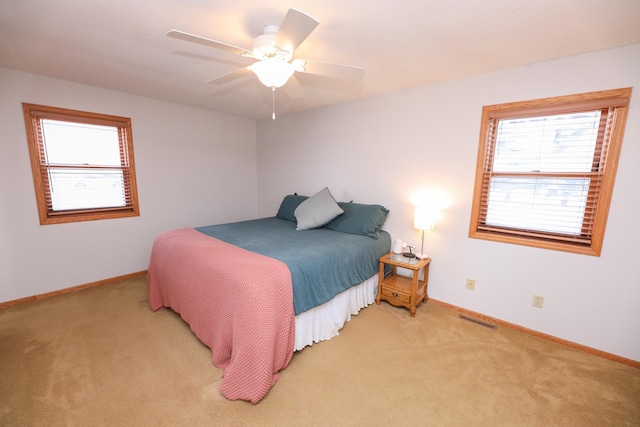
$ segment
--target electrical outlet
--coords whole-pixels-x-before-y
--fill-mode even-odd
[[[475,280],[471,279],[467,279],[466,285],[466,289],[471,290],[475,290]]]
[[[533,307],[541,308],[543,307],[544,297],[540,295],[535,295],[534,293],[532,304]]]

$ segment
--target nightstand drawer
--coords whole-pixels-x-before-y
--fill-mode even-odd
[[[388,288],[383,286],[381,292],[381,296],[386,300],[391,303],[395,303],[396,305],[400,304],[401,305],[410,304],[411,296],[410,294],[403,293],[396,290]]]

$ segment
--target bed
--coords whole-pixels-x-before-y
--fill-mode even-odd
[[[220,391],[227,399],[259,402],[278,380],[280,371],[288,365],[294,352],[314,343],[334,337],[350,317],[374,301],[377,285],[378,258],[390,251],[391,241],[389,234],[381,229],[388,212],[383,206],[352,203],[336,203],[326,188],[311,197],[291,195],[285,197],[275,217],[193,228],[182,228],[163,233],[154,240],[149,267],[149,302],[152,310],[168,307],[181,315],[198,338],[212,350],[213,364],[224,371]]]

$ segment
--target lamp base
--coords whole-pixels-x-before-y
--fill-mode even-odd
[[[425,253],[417,253],[416,256],[416,258],[421,259],[425,259],[429,257],[429,255]]]

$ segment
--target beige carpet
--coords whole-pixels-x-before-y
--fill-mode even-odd
[[[369,306],[347,323],[340,336],[297,352],[276,385],[259,404],[225,400],[219,393],[220,371],[211,364],[210,350],[199,342],[179,316],[167,309],[154,313],[148,308],[146,276],[135,278],[0,310],[0,426],[466,426],[640,426],[640,370],[548,342],[502,327],[495,331],[460,319],[453,310],[429,303],[419,308],[415,319],[410,319],[408,311],[385,304]]]

